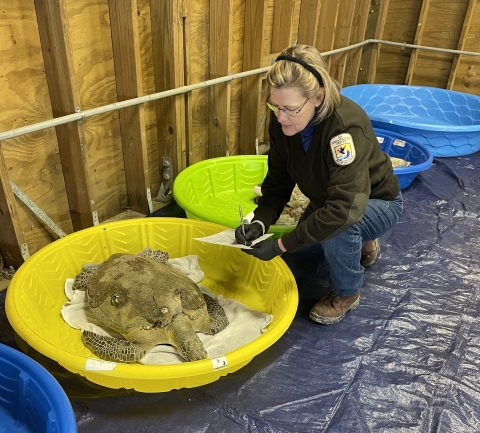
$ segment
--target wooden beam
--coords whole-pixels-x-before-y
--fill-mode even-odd
[[[21,245],[25,243],[23,231],[21,227],[14,195],[10,182],[2,150],[1,141],[0,143],[0,240],[1,252],[5,260],[6,266],[13,266],[16,270],[23,264],[24,260],[21,251]]]
[[[154,70],[155,92],[163,91],[185,86],[185,53],[184,32],[185,6],[183,0],[176,0],[160,1],[150,1],[151,15],[152,47]],[[173,166],[174,176],[186,167],[186,159],[187,149],[185,123],[185,99],[184,94],[172,97],[160,99],[156,102],[157,114],[158,155],[161,162],[163,157],[171,157]]]
[[[340,1],[341,0],[322,0],[321,12],[315,45],[320,52],[326,52],[332,50],[334,45],[338,10]],[[329,56],[324,59],[328,68],[329,68],[331,56]]]
[[[465,50],[465,46],[469,32],[473,16],[475,11],[475,7],[480,3],[480,0],[470,0],[469,2],[464,21],[457,48],[459,50]],[[454,58],[451,69],[447,84],[447,89],[451,90],[454,86],[458,69],[461,61],[462,55],[457,53]]]
[[[389,0],[371,0],[370,12],[365,35],[365,39],[382,39],[383,37],[389,6]],[[360,64],[360,69],[357,81],[360,83],[375,83],[376,71],[380,54],[380,44],[371,45],[369,44],[362,49],[362,56]]]
[[[73,57],[69,32],[68,17],[66,9],[66,0],[34,0],[45,70],[53,116],[59,117],[73,113],[81,109],[80,100],[77,87],[73,64]],[[87,169],[87,159],[84,128],[81,122],[71,122],[56,127],[56,132],[72,222],[75,231],[89,227],[93,225],[91,203],[92,195],[92,187]]]
[[[351,36],[350,38],[349,45],[355,44],[366,40],[366,32],[371,0],[356,0],[355,7],[353,15]],[[347,60],[348,68],[346,68],[345,74],[343,82],[343,87],[357,84],[357,79],[359,72],[362,53],[362,48],[356,48],[356,49],[349,51],[347,55]]]
[[[336,25],[335,36],[333,45],[333,49],[342,48],[348,45],[350,40],[352,27],[353,16],[357,0],[351,0],[347,2],[341,0],[338,7]],[[348,52],[343,52],[341,53],[335,54],[330,57],[330,74],[342,87],[343,83]]]
[[[276,0],[274,4],[275,6],[273,20],[273,27],[271,43],[271,52],[276,53],[281,51],[289,46],[292,34],[292,18],[294,6],[294,0]]]
[[[414,45],[421,45],[423,35],[428,16],[428,12],[430,5],[430,0],[423,0],[418,22],[417,28],[414,40]],[[412,49],[408,68],[405,80],[405,84],[409,85],[412,84],[414,72],[418,57],[418,49]]]
[[[197,65],[195,57],[192,55],[196,48],[194,41],[198,39],[197,29],[194,22],[192,27],[191,13],[189,14],[184,13],[183,18],[183,44],[184,50],[183,55],[184,79],[183,77],[184,85],[192,84],[192,78],[195,74]],[[187,92],[184,96],[184,132],[183,136],[185,141],[185,154],[182,169],[196,162],[194,157],[195,139],[196,135],[193,131],[197,131],[195,124],[195,102],[198,95],[194,96],[193,92]],[[192,11],[193,6],[191,4],[197,0],[184,0],[183,11]],[[205,132],[202,131],[202,135],[207,136],[208,132],[208,125],[205,125]],[[208,151],[207,146],[198,146],[205,150],[204,156]],[[203,101],[208,98],[204,95]],[[205,45],[207,41],[207,37],[205,37]],[[199,82],[195,78],[193,82]]]
[[[210,52],[209,61],[210,79],[217,78],[231,74],[230,66],[231,62],[230,44],[232,32],[233,20],[233,0],[223,0],[210,2]],[[229,82],[211,86],[209,94],[210,99],[209,104],[209,131],[208,158],[225,156],[227,152],[227,147],[229,140],[230,122],[231,84]]]
[[[297,41],[300,44],[314,45],[316,40],[320,16],[321,4],[321,0],[303,0],[300,7],[299,22]]]
[[[243,62],[243,70],[245,71],[262,67],[263,53],[263,38],[265,26],[266,4],[266,0],[245,0],[244,39]],[[241,120],[239,150],[239,154],[255,154],[255,141],[259,124],[259,105],[260,101],[262,77],[258,75],[242,78],[241,115]]]
[[[111,29],[117,96],[119,101],[135,98],[143,95],[140,51],[138,31],[137,0],[109,0],[110,24]],[[136,105],[119,110],[119,116],[126,181],[128,206],[133,210],[145,214],[149,214],[147,194],[147,189],[150,185],[149,179],[144,110],[143,105]]]

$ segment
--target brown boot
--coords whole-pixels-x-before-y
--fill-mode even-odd
[[[380,242],[378,238],[373,240],[365,242],[365,243],[361,251],[361,258],[360,262],[363,267],[369,267],[376,263],[380,255]]]
[[[339,322],[345,315],[349,311],[354,309],[359,305],[360,291],[358,291],[351,296],[343,297],[337,294],[331,289],[327,296],[318,301],[311,310],[309,315],[310,319],[318,323],[327,325]]]

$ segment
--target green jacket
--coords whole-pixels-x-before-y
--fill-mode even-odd
[[[370,121],[363,108],[342,95],[340,105],[329,117],[315,127],[309,149],[305,153],[299,133],[289,137],[283,134],[281,126],[272,112],[269,129],[270,145],[268,160],[268,171],[262,186],[262,198],[259,205],[254,212],[254,218],[263,222],[268,230],[270,225],[276,222],[289,199],[296,183],[304,195],[308,197],[315,211],[291,232],[282,236],[283,246],[290,252],[315,244],[326,239],[332,238],[361,220],[365,212],[368,199],[394,200],[400,190],[398,179],[394,174],[390,159],[381,149]]]

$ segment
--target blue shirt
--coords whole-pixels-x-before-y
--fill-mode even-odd
[[[315,115],[312,119],[302,131],[300,131],[301,139],[302,139],[302,143],[305,153],[308,149],[310,145],[314,130],[316,125],[315,126],[314,120],[316,116]]]

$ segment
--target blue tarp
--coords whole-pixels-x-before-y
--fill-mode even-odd
[[[77,418],[79,432],[100,433],[143,432],[273,432],[356,432],[479,432],[480,421],[480,152],[462,157],[435,159],[432,168],[419,174],[410,187],[404,190],[405,208],[398,225],[382,238],[382,254],[376,265],[366,271],[366,281],[359,306],[336,325],[324,326],[311,323],[307,313],[324,291],[323,287],[299,287],[300,302],[297,314],[291,326],[281,339],[238,371],[205,386],[156,394],[148,394],[103,388],[68,372],[32,349],[27,353],[54,374],[68,395]],[[4,311],[5,292],[0,297],[0,342],[17,347]]]

